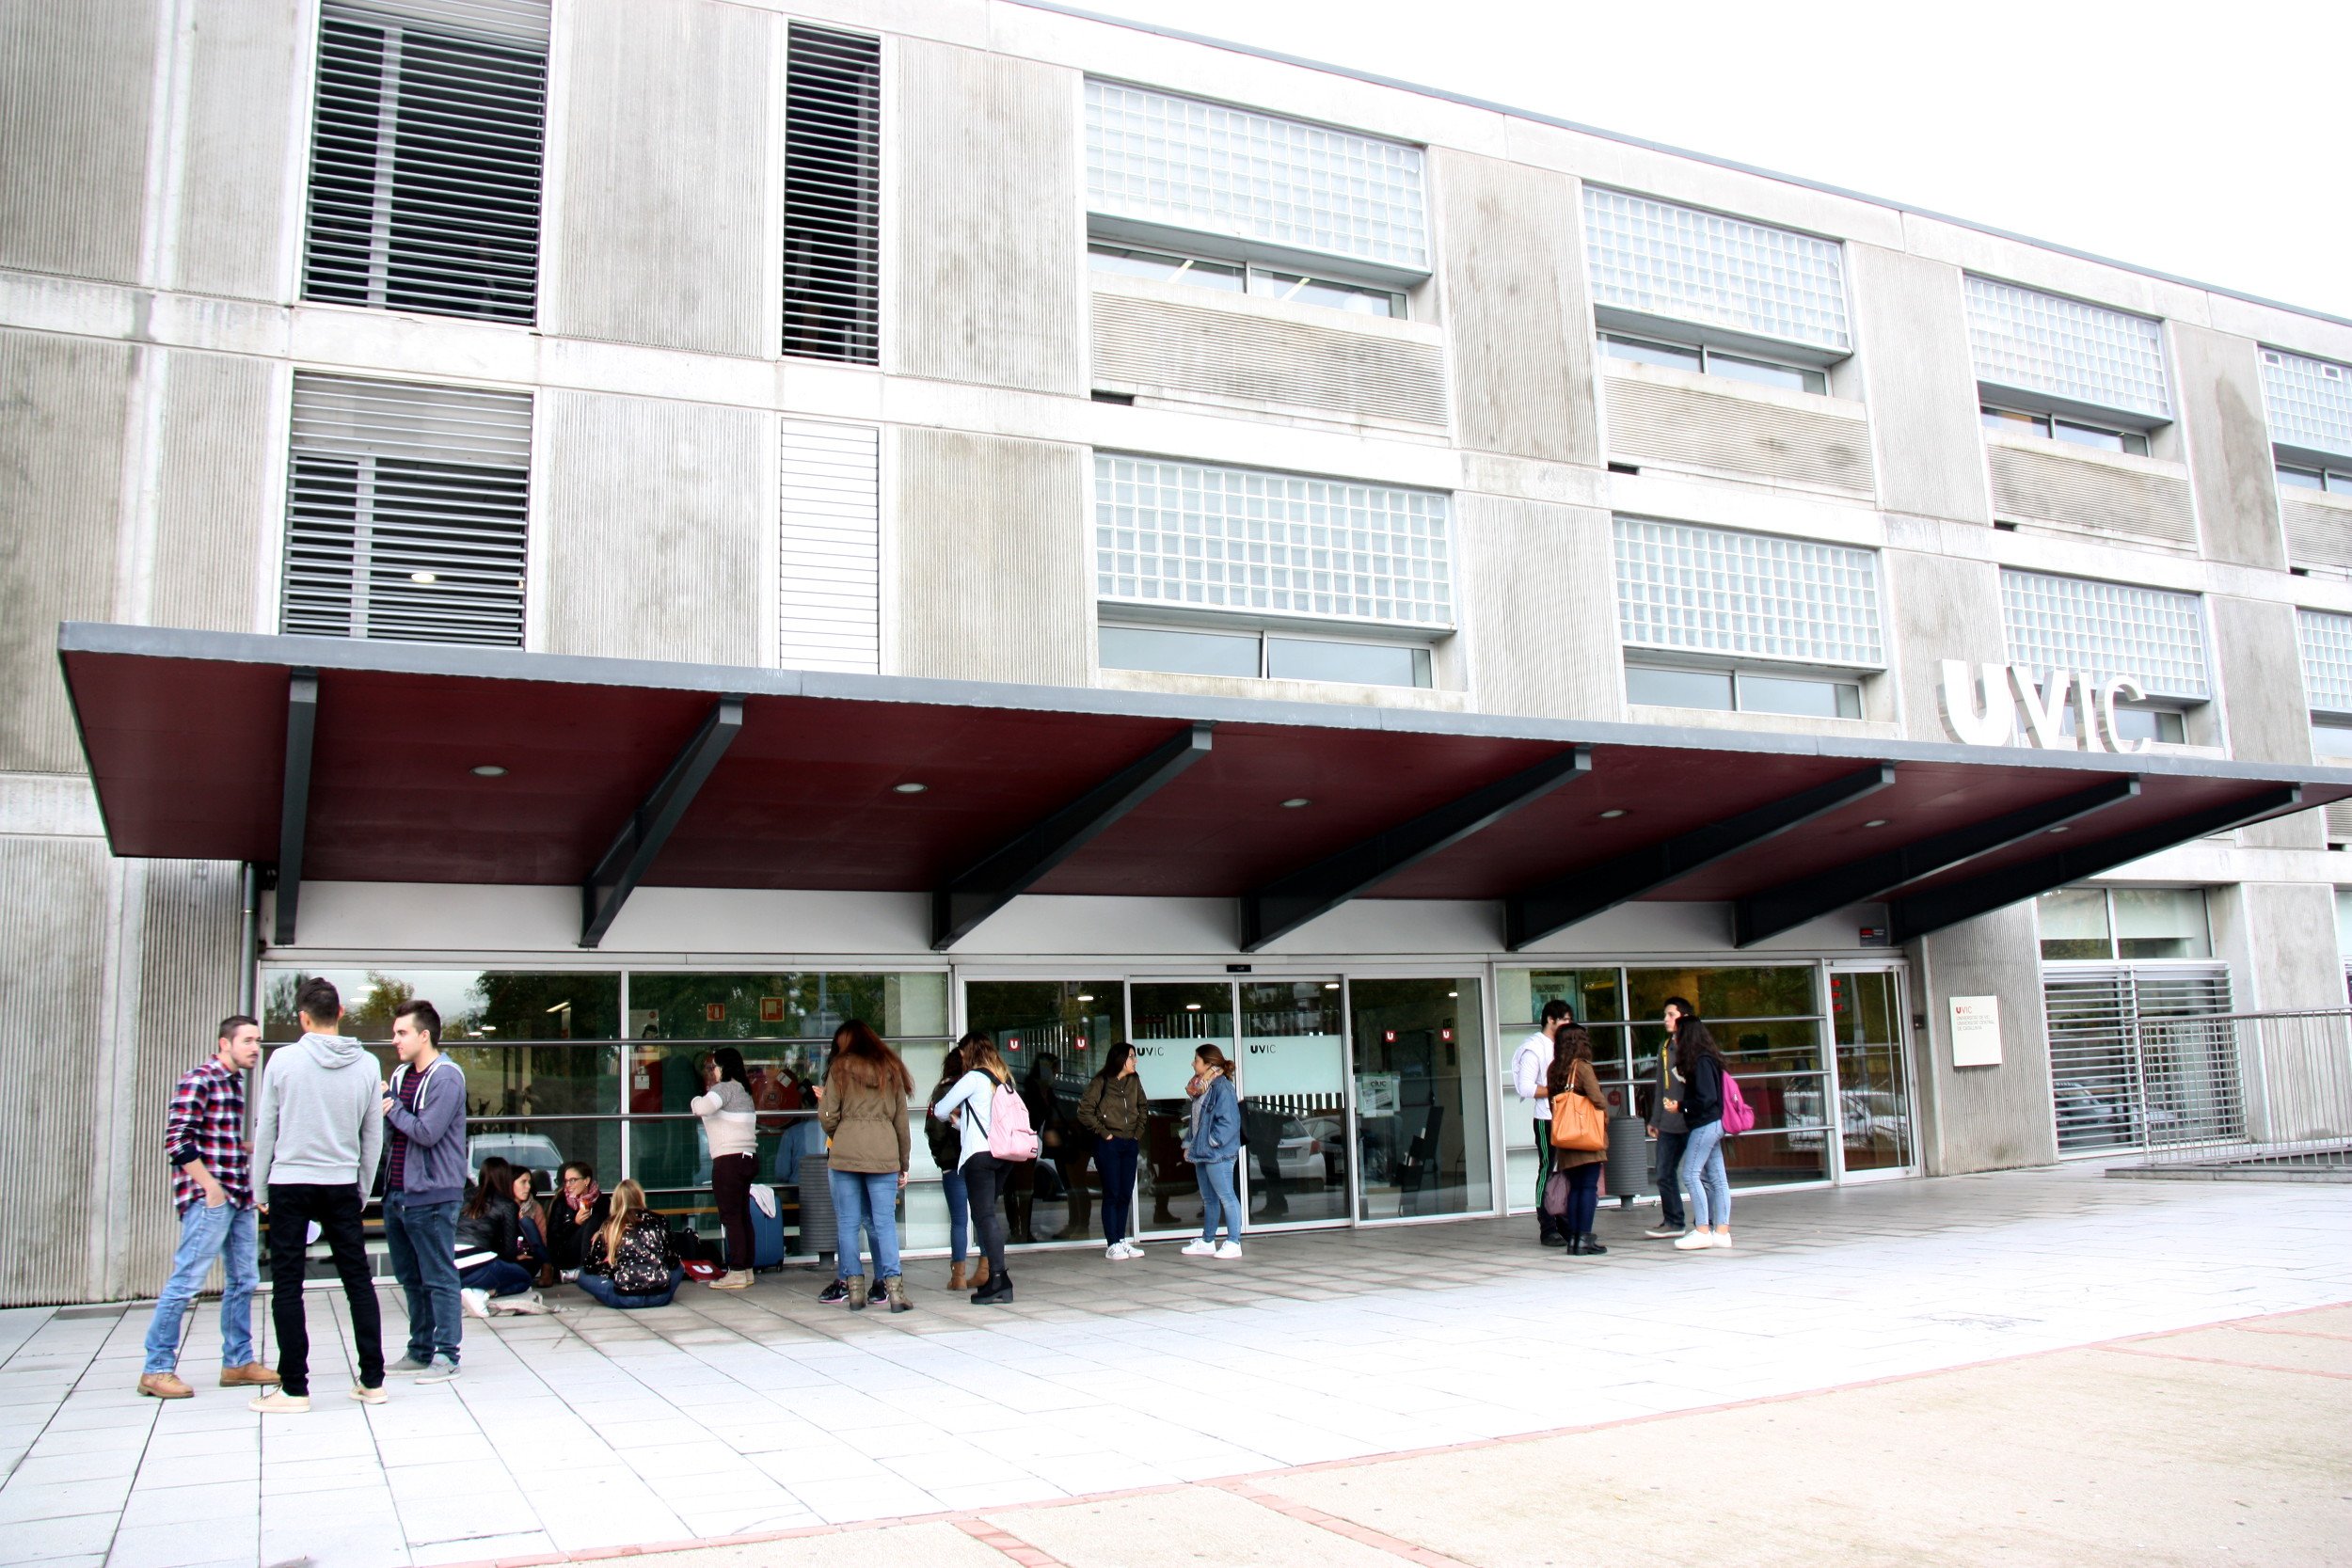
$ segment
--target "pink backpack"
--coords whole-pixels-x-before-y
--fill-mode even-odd
[[[1722,1122],[1725,1134],[1742,1133],[1751,1131],[1756,1124],[1756,1116],[1732,1075],[1725,1070],[1722,1075],[1723,1106]]]
[[[997,1159],[1011,1162],[1025,1162],[1037,1159],[1041,1142],[1031,1125],[1026,1103],[1011,1085],[999,1084],[993,1090],[988,1127],[990,1153]]]

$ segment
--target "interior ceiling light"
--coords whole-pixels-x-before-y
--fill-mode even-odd
[[[1335,990],[1341,989],[1340,982],[1328,982],[1324,984],[1324,989],[1327,990]]]
[[[1189,1003],[1184,1005],[1185,1010],[1192,1011],[1196,1011],[1202,1010],[1202,1005],[1198,1003]]]
[[[915,795],[927,791],[928,785],[918,782],[905,782],[894,786],[895,792],[906,795]]]
[[[1092,994],[1081,993],[1074,998],[1078,1002],[1085,1003],[1093,1002],[1095,998]]]
[[[1309,798],[1296,797],[1285,800],[1280,803],[1284,809],[1297,809],[1309,806],[1311,802]]]
[[[409,579],[414,583],[424,585],[431,585],[437,581],[437,574],[427,571],[410,573]]]
[[[477,776],[486,778],[496,778],[504,776],[508,771],[506,768],[499,765],[485,764],[473,767],[470,771]]]
[[[1611,808],[1598,814],[1602,819],[1613,819],[1621,817],[1628,814],[1621,808]]]

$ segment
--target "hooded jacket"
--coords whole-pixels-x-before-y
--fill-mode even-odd
[[[273,1053],[264,1069],[255,1119],[252,1181],[259,1196],[273,1183],[357,1186],[363,1204],[372,1186],[382,1149],[381,1087],[375,1061],[354,1037],[306,1033],[298,1041]]]
[[[412,1069],[405,1063],[393,1070],[387,1093],[394,1102],[384,1114],[393,1134],[407,1139],[407,1150],[402,1162],[402,1195],[409,1203],[423,1205],[461,1201],[469,1180],[467,1086],[462,1070],[447,1055],[439,1055],[421,1075],[413,1112],[398,1104],[399,1091]]]

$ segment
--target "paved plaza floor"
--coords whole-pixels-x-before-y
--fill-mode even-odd
[[[666,1310],[615,1314],[558,1290],[556,1316],[469,1323],[463,1379],[366,1407],[341,1398],[349,1368],[339,1292],[311,1292],[314,1414],[263,1422],[214,1381],[215,1311],[196,1318],[182,1364],[199,1397],[167,1405],[134,1394],[147,1314],[141,1307],[0,1311],[0,1560],[167,1567],[485,1562],[947,1514],[939,1562],[988,1544],[990,1510],[1201,1482],[1273,1531],[1301,1522],[1246,1495],[1313,1488],[1269,1473],[1797,1395],[2352,1301],[2352,1188],[2112,1180],[2078,1167],[1746,1197],[1734,1251],[1685,1254],[1639,1239],[1639,1215],[1603,1214],[1607,1258],[1571,1259],[1534,1246],[1532,1219],[1261,1237],[1238,1264],[1179,1258],[1172,1244],[1117,1265],[1092,1248],[1015,1259],[1016,1306],[979,1309],[944,1292],[944,1262],[909,1268],[918,1310],[898,1316],[817,1307],[815,1275],[790,1271],[732,1294],[690,1288]],[[730,1561],[823,1561],[780,1543]],[[396,1292],[385,1292],[388,1345],[405,1337]],[[1023,1517],[1069,1523],[1087,1509],[1034,1509]],[[1317,1558],[1353,1562],[1335,1537]]]

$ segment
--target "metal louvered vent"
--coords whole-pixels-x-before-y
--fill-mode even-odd
[[[878,361],[880,112],[881,74],[879,40],[796,24],[789,28],[787,106],[783,353],[870,366]]]
[[[520,646],[523,641],[532,404],[529,395],[305,373],[294,384],[281,625],[286,633],[434,642]]]
[[[875,428],[785,419],[781,423],[779,661],[782,667],[872,673],[880,670],[879,433]]]
[[[526,324],[535,315],[549,8],[547,0],[327,0],[323,10],[303,293],[310,300]]]
[[[2044,968],[2043,978],[2058,1151],[2067,1155],[2233,1137],[2242,1130],[2234,1034],[2193,1021],[2231,1011],[2231,983],[2226,964],[2070,964]]]

